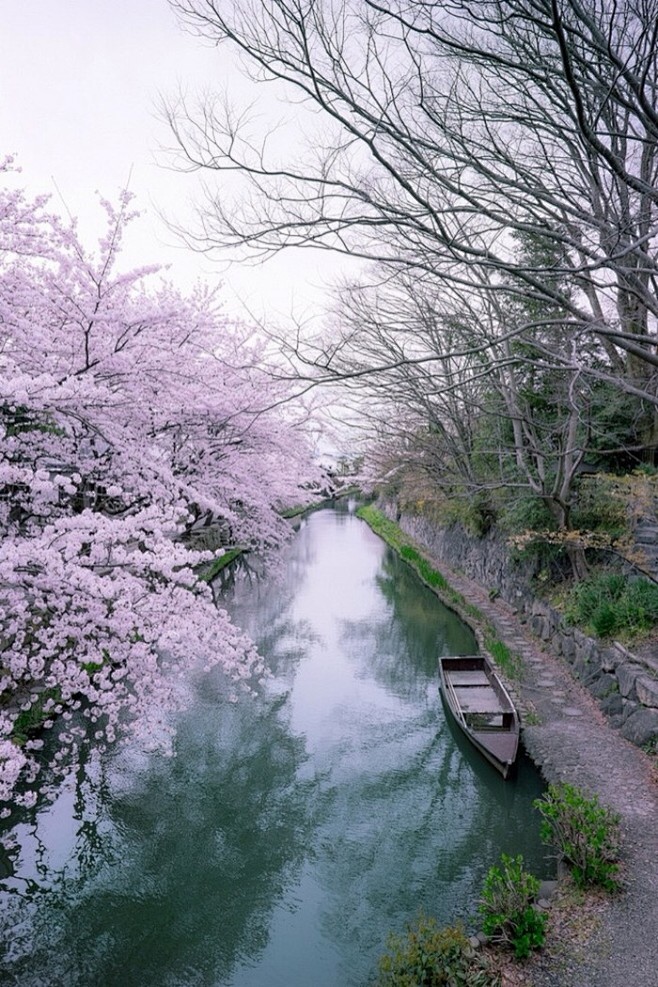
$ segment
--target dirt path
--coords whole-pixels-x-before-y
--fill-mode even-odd
[[[618,812],[622,819],[624,892],[600,907],[592,932],[584,942],[566,942],[531,965],[528,972],[534,987],[658,987],[658,784],[656,767],[650,758],[608,725],[592,696],[577,682],[563,662],[542,648],[505,602],[490,599],[484,589],[436,559],[435,566],[462,595],[490,619],[504,643],[524,658],[525,672],[521,683],[515,690],[521,711],[525,711],[523,737],[524,745],[548,782],[567,781],[599,796],[601,802]]]

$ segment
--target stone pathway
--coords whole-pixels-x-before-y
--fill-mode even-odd
[[[621,814],[625,892],[612,898],[602,913],[601,924],[585,947],[571,949],[559,957],[549,957],[532,966],[533,987],[658,987],[658,783],[656,767],[650,758],[609,726],[593,697],[575,680],[562,660],[549,653],[519,620],[511,607],[502,600],[491,600],[484,589],[438,560],[433,561],[453,587],[490,619],[503,643],[522,656],[525,669],[522,682],[512,686],[522,714],[524,746],[548,782],[566,781],[600,797],[601,802]]]

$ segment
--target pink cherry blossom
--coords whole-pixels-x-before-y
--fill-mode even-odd
[[[286,387],[263,365],[262,344],[249,328],[223,317],[217,293],[201,285],[185,297],[150,267],[123,273],[117,263],[125,226],[137,217],[125,192],[116,207],[104,201],[108,229],[94,253],[82,246],[75,230],[47,212],[46,198],[30,201],[20,192],[0,190],[0,693],[0,800],[32,805],[40,737],[20,734],[26,712],[39,706],[53,727],[52,764],[61,763],[84,739],[109,743],[129,729],[148,731],[150,720],[177,700],[176,674],[220,665],[230,682],[261,677],[262,664],[252,645],[214,602],[211,591],[196,573],[210,553],[196,549],[209,530],[222,532],[225,543],[268,553],[289,534],[279,508],[299,501],[311,475],[306,442],[286,401]]]

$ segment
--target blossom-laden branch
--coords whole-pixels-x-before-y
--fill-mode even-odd
[[[0,191],[0,768],[0,801],[32,804],[42,741],[25,723],[36,710],[43,725],[54,723],[51,763],[62,764],[85,742],[111,743],[128,724],[144,728],[152,711],[169,707],[176,698],[176,679],[193,667],[220,666],[229,681],[252,682],[262,674],[262,663],[253,646],[214,603],[211,590],[195,574],[209,553],[192,550],[194,527],[209,522],[220,526],[226,541],[266,552],[281,543],[288,531],[279,508],[300,501],[300,486],[310,479],[307,448],[287,403],[285,388],[264,365],[261,343],[247,327],[232,323],[222,313],[215,293],[201,286],[186,298],[165,281],[154,283],[155,267],[120,273],[117,262],[126,225],[135,218],[128,193],[114,206],[104,202],[108,228],[95,253],[87,252],[74,230],[47,213],[44,198],[30,203],[21,192]]]

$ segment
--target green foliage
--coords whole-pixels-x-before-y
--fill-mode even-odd
[[[523,662],[521,656],[514,652],[495,635],[495,632],[490,631],[486,634],[484,643],[486,648],[494,659],[496,664],[502,672],[510,678],[518,680],[522,678],[523,672]]]
[[[603,637],[623,632],[631,636],[652,629],[658,621],[658,585],[644,578],[635,577],[629,578],[618,572],[600,572],[587,580],[575,585],[566,597],[564,608],[565,617],[569,622],[583,627]]]
[[[579,483],[578,494],[571,516],[571,524],[574,529],[593,532],[605,532],[612,538],[618,538],[629,532],[629,513],[627,503],[628,498],[618,478],[600,473],[593,476],[584,477]]]
[[[554,522],[546,506],[539,498],[528,496],[515,495],[505,502],[500,518],[500,526],[503,531],[514,534],[530,529],[535,530],[551,530],[554,526]]]
[[[448,584],[443,575],[433,568],[420,554],[417,550],[407,545],[403,545],[400,549],[400,557],[411,565],[425,582],[429,585],[435,588],[446,589]]]
[[[503,853],[500,867],[490,867],[483,889],[479,909],[483,919],[483,930],[494,942],[513,949],[517,959],[524,959],[534,950],[542,947],[545,937],[546,915],[534,906],[541,882],[535,876],[523,870],[523,857],[519,854],[515,859]]]
[[[205,582],[210,582],[225,568],[233,561],[244,553],[244,549],[240,548],[226,549],[222,555],[216,558],[206,565],[199,574],[199,579]]]
[[[556,847],[570,866],[574,880],[578,887],[595,884],[613,891],[618,885],[619,817],[608,808],[601,806],[596,796],[589,798],[580,789],[566,783],[549,786],[548,791],[533,803],[542,816],[541,837],[545,842]]]
[[[39,731],[51,714],[44,711],[44,707],[48,701],[59,701],[61,694],[59,687],[43,690],[34,703],[26,710],[21,711],[14,722],[11,738],[17,745],[22,746],[35,733]]]
[[[428,514],[437,523],[443,526],[461,525],[468,533],[476,537],[482,537],[489,531],[496,519],[496,513],[487,496],[481,492],[470,493],[456,488],[451,490],[449,495],[438,502],[434,502],[430,511],[423,510],[422,514]]]
[[[405,937],[390,935],[387,945],[388,952],[379,960],[377,987],[471,987],[497,987],[500,979],[489,967],[485,959],[477,956],[472,948],[462,928],[458,926],[439,928],[434,919],[421,916],[415,924],[409,928]]]
[[[371,505],[361,507],[357,511],[357,516],[368,523],[372,530],[388,544],[397,551],[401,558],[411,566],[423,580],[430,586],[437,589],[448,590],[449,586],[443,575],[433,568],[430,564],[414,546],[398,525],[392,521]]]

